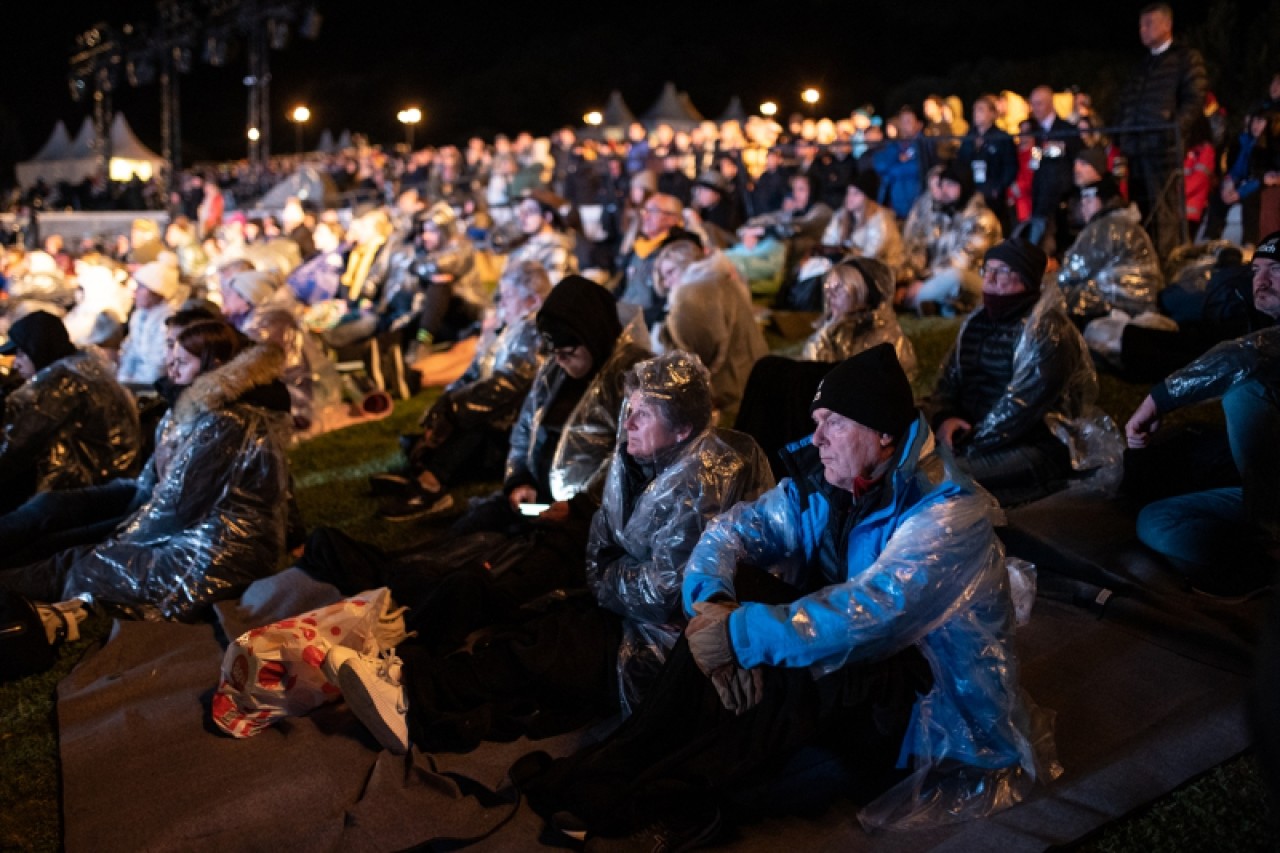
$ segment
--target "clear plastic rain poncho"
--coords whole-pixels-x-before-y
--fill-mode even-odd
[[[254,308],[241,324],[241,331],[255,342],[272,344],[284,352],[285,362],[281,377],[288,388],[291,400],[291,414],[297,427],[305,429],[314,422],[317,401],[333,401],[341,396],[340,384],[330,359],[326,356],[319,340],[305,328],[301,318],[304,309],[290,287],[281,286],[267,302]]]
[[[465,373],[448,387],[433,406],[424,414],[421,425],[444,439],[454,430],[484,428],[504,430],[512,426],[543,362],[535,314],[531,313],[504,326],[489,342],[482,339],[479,350]]]
[[[980,193],[975,193],[961,210],[951,214],[939,208],[927,190],[914,205],[903,230],[906,270],[916,277],[923,279],[940,272],[952,269],[979,272],[986,250],[1001,240],[1002,230],[999,220],[986,205]]]
[[[1124,440],[1111,418],[1096,405],[1099,391],[1097,374],[1084,339],[1067,316],[1061,292],[1047,285],[1027,319],[1014,349],[1012,376],[1003,394],[980,420],[974,423],[970,446],[978,451],[1012,445],[1039,420],[1070,450],[1072,469],[1078,473],[1091,472],[1081,483],[1105,492],[1117,487],[1122,476]],[[961,386],[960,343],[976,313],[966,320],[942,366],[934,396],[945,405],[949,397],[959,393]]]
[[[637,341],[632,326],[626,326],[618,338],[611,355],[597,372],[564,424],[552,456],[548,483],[541,484],[554,501],[566,501],[585,491],[598,494],[609,457],[614,448],[618,423],[618,414],[623,401],[623,377],[631,366],[652,354]],[[511,434],[505,479],[509,481],[519,474],[537,472],[537,459],[546,450],[541,446],[544,436],[541,426],[556,392],[567,376],[553,359],[547,359],[539,370]]]
[[[1180,246],[1172,252],[1165,264],[1167,287],[1176,287],[1188,293],[1205,293],[1218,262],[1219,257],[1224,250],[1240,251],[1234,244],[1224,239]]]
[[[1248,381],[1257,380],[1271,386],[1280,385],[1280,326],[1274,326],[1242,337],[1220,343],[1188,365],[1176,371],[1152,389],[1151,395],[1162,413],[1188,405],[1218,398],[1237,385]]]
[[[824,313],[817,330],[805,341],[801,355],[802,360],[836,363],[881,343],[892,344],[907,377],[913,381],[917,374],[917,364],[913,346],[900,327],[893,306],[895,284],[893,272],[884,264],[871,258],[843,262],[851,266],[864,281],[870,297],[872,288],[877,299],[875,308],[862,305],[850,294],[852,309],[838,316],[833,315],[826,289],[830,286],[845,286],[837,273],[828,273],[824,285]]]
[[[754,503],[742,504],[712,522],[689,560],[683,589],[686,614],[693,604],[719,594],[733,598],[735,568],[742,562],[769,568],[798,587],[826,584],[788,605],[742,604],[729,618],[730,637],[741,666],[810,667],[817,678],[852,663],[879,660],[915,644],[930,663],[934,681],[931,691],[917,701],[898,762],[913,773],[858,813],[863,825],[876,828],[911,828],[989,815],[1022,801],[1037,780],[1059,776],[1049,714],[1036,711],[1019,686],[1019,664],[1013,649],[1014,615],[1004,551],[992,528],[1001,516],[991,497],[960,472],[919,417],[906,435],[881,499],[884,508],[868,514],[848,534],[844,561],[817,579],[805,575],[824,570],[817,558],[831,510],[822,464],[809,440],[792,447],[801,480],[788,479]]]
[[[1064,256],[1057,280],[1065,298],[1068,312],[1075,317],[1091,319],[1107,315],[1114,308],[1133,316],[1156,310],[1156,298],[1163,285],[1159,259],[1150,238],[1142,226],[1138,208],[1130,206],[1104,210],[1088,223]]]
[[[40,370],[5,401],[3,426],[0,431],[0,467],[25,466],[35,459],[37,491],[71,489],[97,484],[134,473],[137,467],[141,438],[137,406],[132,396],[116,381],[113,367],[93,350],[85,350],[57,360]]]
[[[629,714],[651,682],[687,623],[680,608],[680,592],[685,564],[708,521],[743,500],[753,500],[773,485],[773,475],[762,449],[744,433],[705,427],[652,460],[635,460],[627,451],[626,432],[620,425],[615,453],[609,464],[601,508],[593,518],[587,551],[586,580],[599,605],[623,618],[623,637],[617,660],[621,707]],[[691,355],[678,351],[638,364],[631,372],[628,387],[657,402],[678,408],[700,393],[709,399],[708,371]],[[625,405],[619,422],[625,421],[628,409]],[[703,389],[686,390],[699,382]]]
[[[145,618],[195,620],[210,603],[233,596],[254,579],[273,572],[284,550],[288,496],[287,421],[285,414],[245,402],[242,395],[278,375],[284,359],[276,347],[255,346],[221,368],[198,378],[179,400],[170,418],[158,429],[157,452],[138,485],[151,496],[106,542],[79,556],[66,579],[63,598],[84,594],[129,608]]]

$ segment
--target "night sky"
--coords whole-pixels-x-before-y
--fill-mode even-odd
[[[376,142],[391,143],[404,139],[394,114],[405,106],[418,105],[427,115],[416,136],[419,142],[458,142],[474,131],[485,136],[524,129],[543,133],[603,106],[610,89],[618,88],[634,112],[642,112],[659,95],[664,80],[673,80],[707,116],[716,117],[737,93],[749,109],[766,98],[778,100],[784,112],[799,109],[798,91],[811,84],[825,93],[816,113],[841,116],[865,101],[888,110],[887,99],[908,79],[933,76],[944,91],[957,67],[969,73],[954,87],[968,100],[962,81],[1008,75],[1010,85],[1032,85],[1045,57],[1099,57],[1119,60],[1114,86],[1141,51],[1137,36],[1137,3],[1078,0],[1068,3],[998,0],[972,4],[945,0],[799,0],[726,4],[667,3],[525,3],[518,14],[503,13],[498,3],[394,3],[383,0],[318,0],[324,22],[317,41],[292,40],[286,50],[271,54],[274,151],[293,151],[294,135],[285,112],[299,102],[313,110],[307,138],[313,145],[322,129],[364,131]],[[53,3],[41,22],[0,27],[0,63],[6,83],[0,90],[0,156],[7,160],[32,154],[61,117],[74,135],[89,106],[70,101],[66,66],[75,35],[101,19],[117,25],[155,19],[153,0],[67,0]],[[200,64],[197,50],[196,68],[181,80],[185,160],[243,156],[246,106],[243,52],[221,69]],[[145,143],[159,151],[159,85],[133,90],[123,84],[115,99]],[[1205,3],[1174,1],[1177,28],[1203,20]],[[1080,62],[1084,73],[1098,75],[1098,63]],[[1050,79],[1059,88],[1078,81]]]

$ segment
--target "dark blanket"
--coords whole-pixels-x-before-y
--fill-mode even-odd
[[[504,782],[506,770],[522,753],[535,748],[564,755],[593,734],[581,732],[548,741],[487,744],[469,754],[391,756],[379,747],[341,704],[324,706],[304,718],[288,719],[249,740],[234,740],[211,727],[208,710],[223,651],[214,626],[121,622],[103,648],[89,657],[58,687],[67,850],[163,849],[392,850],[418,845],[504,850],[536,848],[541,823]],[[1029,802],[984,820],[922,832],[869,836],[856,824],[855,807],[839,796],[840,764],[819,752],[806,753],[767,791],[755,792],[754,819],[730,838],[726,849],[766,851],[785,846],[859,851],[1030,850],[1072,841],[1243,751],[1249,743],[1241,709],[1248,679],[1217,660],[1231,650],[1191,656],[1160,637],[1071,603],[1041,599],[1019,639],[1024,686],[1041,706],[1057,711],[1057,744],[1065,776],[1037,792]],[[337,594],[293,571],[253,586],[239,603],[219,608],[227,635],[331,601]]]

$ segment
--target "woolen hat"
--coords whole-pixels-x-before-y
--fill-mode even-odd
[[[30,360],[38,371],[58,360],[76,352],[63,321],[53,314],[36,310],[13,323],[8,332],[9,339],[0,349],[0,354],[12,354],[20,349]]]
[[[731,189],[727,179],[718,170],[712,169],[707,169],[702,172],[694,182],[695,186],[700,186],[714,191],[722,195],[727,195]]]
[[[1083,149],[1076,155],[1075,160],[1088,164],[1101,176],[1107,175],[1109,171],[1106,152],[1104,149],[1097,147],[1088,147]]]
[[[1253,259],[1263,258],[1275,261],[1280,261],[1280,230],[1269,235],[1258,245],[1253,254]]]
[[[274,276],[269,273],[256,270],[247,270],[236,274],[228,280],[227,286],[234,291],[251,306],[258,306],[270,299],[277,289],[277,282]]]
[[[180,275],[176,260],[170,253],[166,253],[157,260],[141,265],[133,274],[133,279],[138,285],[155,294],[165,301],[172,300],[178,293],[180,286]]]
[[[840,362],[822,380],[811,404],[810,413],[824,407],[880,433],[901,437],[918,416],[910,383],[891,344],[882,343]]]
[[[1080,187],[1080,198],[1098,197],[1103,203],[1121,196],[1119,185],[1110,174],[1104,174],[1101,180]]]
[[[1039,247],[1021,238],[1014,237],[1001,242],[990,248],[984,256],[984,262],[994,259],[1001,261],[1017,274],[1029,290],[1039,291],[1047,264],[1047,256]]]
[[[865,170],[859,170],[854,176],[850,185],[856,187],[864,196],[873,201],[877,200],[880,183],[879,174],[873,169],[867,169]]]

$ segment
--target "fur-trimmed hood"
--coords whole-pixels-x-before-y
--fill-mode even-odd
[[[285,364],[285,355],[282,349],[272,344],[260,343],[247,348],[225,365],[201,376],[181,395],[175,408],[175,418],[179,423],[189,422],[205,413],[223,408],[256,387],[266,385],[280,378]]]

